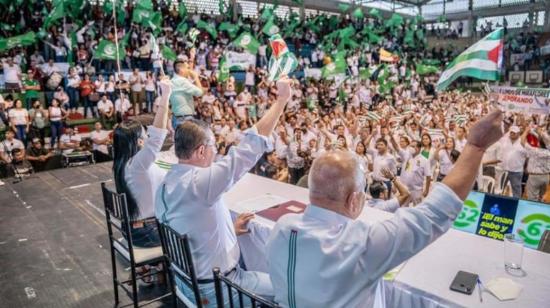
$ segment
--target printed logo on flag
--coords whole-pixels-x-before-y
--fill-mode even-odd
[[[104,48],[104,53],[109,56],[114,56],[116,52],[115,48],[111,45],[110,44],[108,45]]]
[[[250,44],[251,40],[251,39],[250,35],[247,34],[242,37],[241,42],[242,45],[246,45]]]

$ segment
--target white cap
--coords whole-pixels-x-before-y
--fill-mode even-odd
[[[515,125],[513,125],[512,127],[511,125],[510,132],[516,133],[519,133],[521,131],[519,127]]]

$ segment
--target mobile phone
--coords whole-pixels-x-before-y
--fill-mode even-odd
[[[463,271],[459,271],[456,275],[449,288],[454,291],[470,295],[472,294],[475,288],[477,281],[479,275]]]

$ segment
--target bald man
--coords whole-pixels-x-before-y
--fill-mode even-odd
[[[388,271],[416,254],[448,230],[457,216],[474,182],[483,154],[487,148],[502,137],[501,123],[502,116],[499,110],[483,118],[471,129],[468,141],[454,167],[442,182],[437,184],[425,199],[415,208],[400,208],[390,220],[369,224],[357,219],[363,209],[365,202],[364,188],[366,183],[365,172],[354,153],[339,151],[324,153],[313,162],[309,175],[310,203],[303,214],[289,214],[280,219],[272,232],[267,245],[270,278],[274,287],[275,300],[284,307],[360,307],[385,306],[384,289],[378,288],[382,276]]]

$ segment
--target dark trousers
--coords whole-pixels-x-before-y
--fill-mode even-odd
[[[53,149],[54,144],[55,146],[56,141],[58,141],[61,134],[62,122],[60,121],[51,121],[51,132],[50,145]]]
[[[305,171],[303,167],[301,168],[292,168],[288,167],[290,178],[289,180],[290,184],[294,184],[295,185],[298,181],[305,173]]]

